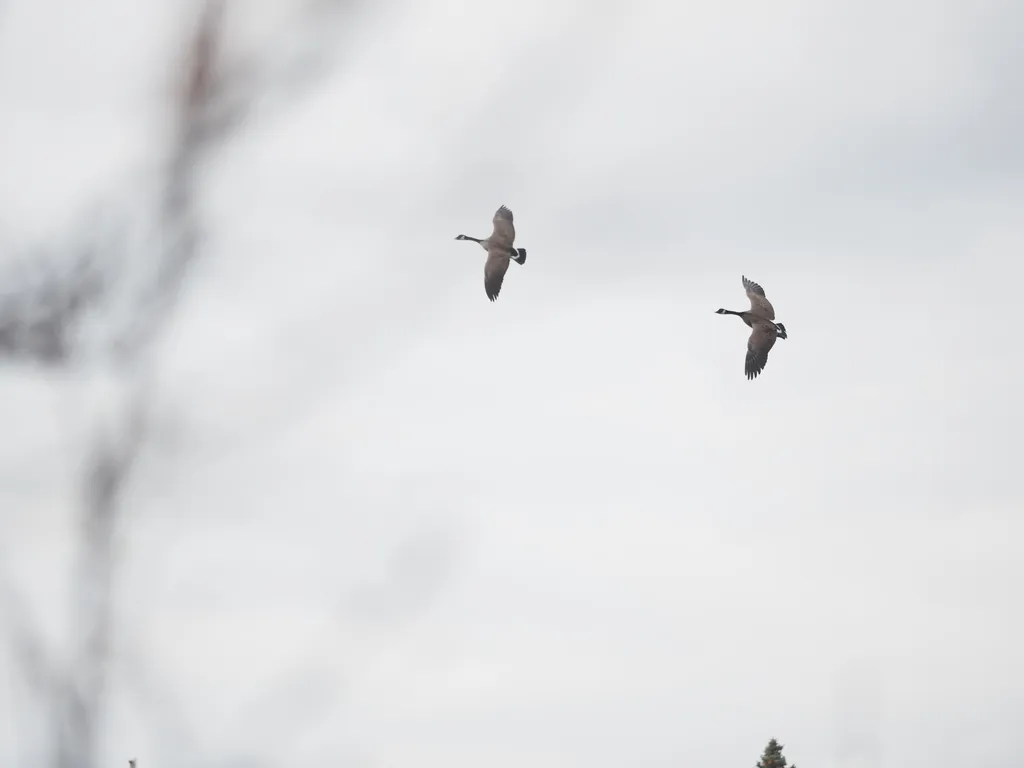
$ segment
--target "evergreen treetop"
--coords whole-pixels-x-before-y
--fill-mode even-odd
[[[782,752],[783,746],[773,737],[769,742],[755,768],[787,768],[787,761]],[[793,765],[788,768],[797,768]]]

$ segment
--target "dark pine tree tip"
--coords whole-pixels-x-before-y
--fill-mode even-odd
[[[778,742],[774,737],[769,742],[755,768],[787,768],[787,759],[782,754],[783,745]],[[797,768],[793,765],[788,768]]]

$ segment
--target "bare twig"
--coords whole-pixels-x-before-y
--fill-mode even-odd
[[[125,366],[121,369],[137,384],[116,430],[96,436],[88,453],[81,487],[71,632],[77,641],[67,671],[49,657],[41,637],[13,594],[0,593],[6,637],[17,668],[40,698],[39,705],[50,719],[51,765],[55,768],[93,768],[98,758],[115,625],[116,542],[126,514],[123,496],[141,452],[151,398],[144,353],[172,315],[184,283],[203,247],[196,190],[205,159],[242,125],[249,106],[268,86],[274,68],[260,65],[263,51],[241,67],[228,68],[223,60],[226,0],[207,0],[187,47],[174,110],[175,128],[163,179],[156,220],[159,232],[156,267],[135,303],[139,311],[116,333],[111,350]],[[51,270],[34,281],[22,274],[9,276],[7,293],[0,292],[0,358],[29,360],[52,366],[69,366],[75,356],[73,329],[86,310],[101,307],[116,277],[102,270],[98,250],[112,244],[101,239],[71,254],[68,271]],[[306,3],[304,21],[314,29],[326,13],[354,7],[354,2],[318,0]]]
[[[81,644],[72,665],[75,681],[68,687],[66,704],[67,744],[73,745],[73,755],[66,754],[67,750],[58,744],[56,764],[72,768],[82,756],[95,754],[100,720],[104,711],[104,697],[108,676],[114,620],[113,601],[115,580],[117,524],[122,516],[121,496],[142,442],[147,398],[145,392],[139,392],[127,409],[127,423],[112,437],[100,436],[90,453],[83,484],[79,558],[73,605]]]

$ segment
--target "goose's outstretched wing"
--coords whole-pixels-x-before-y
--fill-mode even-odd
[[[495,213],[493,219],[493,231],[489,241],[502,246],[507,250],[511,250],[515,237],[515,231],[512,212],[506,206],[502,205]]]
[[[742,282],[751,305],[751,311],[769,320],[775,320],[775,311],[772,305],[768,300],[762,287],[758,283],[749,280],[743,275]]]
[[[755,322],[752,327],[752,331],[748,339],[745,361],[745,374],[749,381],[755,378],[763,371],[767,363],[769,353],[776,341],[776,332],[771,326]]]
[[[488,252],[488,256],[484,268],[484,281],[485,291],[491,302],[496,301],[502,286],[504,277],[509,266],[510,258],[508,253],[493,246]]]

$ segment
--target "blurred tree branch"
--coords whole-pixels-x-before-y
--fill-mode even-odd
[[[81,481],[70,629],[74,643],[67,666],[58,663],[23,602],[8,584],[0,582],[0,619],[11,656],[48,724],[52,768],[93,768],[97,762],[103,730],[106,692],[114,646],[117,540],[126,511],[121,499],[143,447],[151,395],[145,353],[173,312],[191,267],[201,253],[202,243],[197,189],[205,160],[243,126],[250,105],[282,80],[292,97],[326,68],[308,67],[309,57],[322,59],[324,38],[306,45],[292,66],[274,69],[271,46],[253,53],[241,66],[230,67],[224,56],[227,10],[239,5],[222,0],[207,0],[184,50],[174,108],[172,142],[158,200],[156,265],[133,304],[137,309],[116,332],[109,351],[134,382],[114,426],[91,441]],[[119,274],[108,274],[101,265],[103,249],[118,247],[115,238],[73,242],[70,254],[60,254],[64,269],[32,258],[29,271],[12,271],[0,285],[0,359],[29,361],[49,367],[72,367],[76,361],[75,328],[85,312],[102,306]],[[300,6],[300,26],[319,31],[351,15],[358,5],[350,0],[310,0]],[[145,253],[131,253],[129,259],[146,259]],[[302,29],[291,31],[301,38]]]

